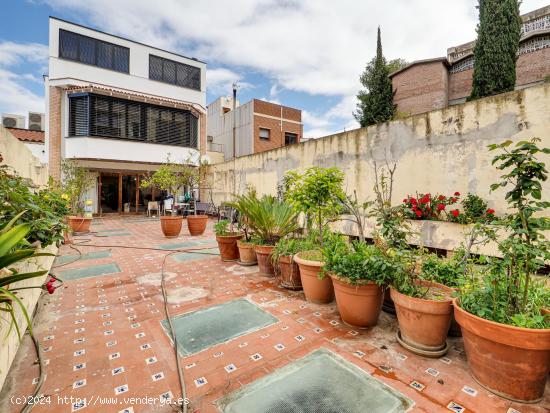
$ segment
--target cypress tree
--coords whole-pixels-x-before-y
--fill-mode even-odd
[[[479,22],[477,30],[478,36],[474,51],[475,62],[473,78],[473,85],[470,99],[475,99],[513,90],[516,82],[516,63],[520,37],[521,21],[519,10],[519,2],[515,0],[479,0]]]
[[[380,27],[378,27],[377,46],[377,53],[374,61],[369,62],[360,78],[361,83],[366,88],[358,92],[357,97],[359,101],[354,116],[362,127],[384,122],[392,119],[395,113],[396,107],[393,103],[393,92],[391,80],[388,76],[389,74],[389,69],[382,52],[381,34]]]

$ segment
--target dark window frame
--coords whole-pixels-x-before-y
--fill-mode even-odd
[[[199,135],[198,137],[199,119],[191,111],[118,98],[105,95],[90,93],[74,93],[69,95],[69,121],[67,138],[78,137],[92,137],[184,147],[198,149]],[[77,100],[81,102],[86,102],[85,109],[77,104]],[[97,116],[101,116],[101,124],[97,123]],[[99,103],[102,107],[101,111],[97,110]]]
[[[198,91],[201,91],[202,83],[202,69],[198,67],[169,59],[153,54],[149,54],[149,79],[158,81],[180,87],[182,87]],[[168,74],[165,74],[165,67],[167,64],[174,65],[173,81],[167,79]],[[183,79],[179,79],[180,70],[187,75]],[[153,62],[156,64],[160,64],[160,68],[154,67]],[[156,72],[160,69],[160,73]]]
[[[285,141],[285,146],[288,145],[290,145],[298,143],[298,135],[297,133],[285,131],[284,133]],[[293,142],[289,142],[289,136],[293,138],[294,141]]]
[[[59,29],[59,38],[58,57],[62,59],[117,72],[130,74],[130,48],[67,30],[63,29]],[[74,36],[76,41],[76,58],[69,56],[69,50],[64,51],[63,46],[66,40],[68,40],[70,36]],[[100,46],[106,46],[106,50],[109,50],[109,64],[100,64],[99,54]],[[82,44],[87,41],[93,47],[83,52]],[[122,53],[117,54],[117,50]],[[64,35],[68,36],[64,39]],[[120,60],[116,60],[117,56]]]

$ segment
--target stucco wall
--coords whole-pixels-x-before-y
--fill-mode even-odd
[[[550,83],[496,96],[366,128],[358,129],[237,159],[238,160],[210,166],[214,186],[214,199],[216,204],[229,199],[234,191],[242,193],[248,184],[254,185],[260,194],[270,193],[275,195],[277,183],[288,169],[301,169],[315,165],[324,167],[336,166],[345,172],[345,186],[348,192],[356,190],[360,200],[373,199],[374,163],[397,162],[393,198],[393,203],[399,203],[408,194],[423,192],[450,194],[458,191],[465,195],[469,192],[477,194],[488,200],[489,206],[501,215],[505,210],[504,191],[490,192],[490,184],[498,179],[499,173],[491,164],[493,154],[485,147],[491,143],[498,143],[510,139],[514,141],[539,137],[543,140],[542,145],[550,148]],[[546,197],[550,200],[550,181],[543,184]],[[550,156],[540,157],[550,164]]]

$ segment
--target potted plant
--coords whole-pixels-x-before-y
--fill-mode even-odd
[[[297,253],[315,248],[315,242],[309,238],[286,237],[279,240],[272,252],[272,261],[275,269],[275,273],[279,275],[281,286],[290,290],[301,290],[302,286],[299,268],[293,257],[297,254]]]
[[[334,287],[337,305],[342,321],[347,325],[358,328],[368,328],[376,325],[382,307],[383,297],[383,290],[382,286],[392,274],[393,270],[379,249],[374,245],[368,245],[361,241],[350,243],[344,242],[341,236],[334,236],[330,242],[326,242],[323,248],[324,263],[323,272],[331,277]]]
[[[214,225],[214,229],[222,261],[235,261],[239,259],[239,251],[237,247],[237,241],[243,238],[243,233],[235,232],[230,229],[230,222],[227,220],[221,220]]]
[[[71,211],[74,215],[68,216],[67,221],[69,226],[73,232],[79,232],[84,233],[89,232],[92,220],[92,216],[85,216],[84,213],[86,199],[84,199],[85,194],[91,187],[94,181],[93,176],[84,168],[78,165],[77,161],[73,159],[65,159],[62,164],[62,186],[65,196],[69,202]]]
[[[546,181],[548,174],[544,163],[536,159],[539,154],[550,154],[550,148],[540,149],[537,144],[541,140],[535,138],[530,141],[522,141],[510,149],[511,141],[490,145],[488,149],[501,151],[493,159],[493,163],[503,174],[500,181],[491,186],[491,190],[508,188],[505,198],[509,213],[494,220],[491,225],[479,224],[487,240],[497,243],[502,259],[488,258],[482,277],[472,277],[460,288],[459,295],[454,301],[454,315],[462,330],[468,363],[474,378],[483,386],[492,392],[508,399],[523,402],[536,402],[542,399],[550,368],[550,318],[542,314],[548,305],[549,289],[545,283],[536,279],[535,274],[550,258],[550,245],[544,234],[550,227],[549,219],[543,213],[548,210],[550,203],[542,200],[542,182]]]
[[[338,168],[331,168],[311,167],[301,174],[296,171],[289,171],[285,176],[286,192],[286,198],[300,211],[306,215],[308,230],[311,234],[313,227],[317,227],[317,242],[318,248],[314,250],[301,252],[295,255],[294,259],[299,267],[303,289],[307,300],[316,303],[327,303],[333,301],[334,293],[331,277],[322,277],[321,271],[323,263],[322,249],[324,236],[328,233],[325,229],[329,221],[339,215],[342,205],[341,201],[345,196],[342,188],[344,175]]]
[[[196,188],[200,190],[202,184],[204,184],[207,180],[207,162],[199,160],[199,164],[198,167],[187,167],[186,180],[185,185],[190,188]],[[194,214],[187,216],[187,223],[189,232],[193,236],[197,236],[201,235],[205,232],[208,221],[208,215],[204,214],[198,214],[196,202],[195,203]]]
[[[235,201],[227,204],[229,206],[233,208],[237,211],[237,221],[239,229],[243,232],[243,237],[237,241],[237,246],[239,253],[239,259],[238,263],[241,265],[248,266],[257,265],[257,260],[255,250],[255,245],[251,238],[252,234],[248,224],[250,219],[246,215],[247,206],[250,202],[250,198],[258,198],[255,189],[251,186],[249,186],[245,195],[237,197]]]

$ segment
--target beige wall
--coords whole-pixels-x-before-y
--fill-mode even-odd
[[[228,162],[211,166],[212,179],[215,184],[214,199],[217,204],[230,198],[235,184],[236,192],[243,192],[247,184],[254,185],[260,194],[268,193],[275,194],[277,183],[288,169],[301,169],[315,165],[324,167],[336,166],[345,172],[345,185],[348,192],[357,190],[359,199],[373,199],[373,163],[397,162],[393,203],[399,203],[408,194],[423,192],[450,194],[458,191],[465,195],[469,192],[477,194],[488,200],[489,206],[501,215],[505,210],[504,191],[490,192],[489,186],[498,179],[499,174],[491,164],[492,154],[485,147],[491,143],[498,143],[510,139],[517,141],[536,136],[542,138],[544,147],[550,147],[550,83],[431,112],[366,128],[358,129],[282,148],[237,159],[235,163]],[[550,180],[543,185],[546,198],[550,200]],[[550,165],[550,156],[540,157]]]
[[[8,165],[14,169],[20,176],[31,179],[36,184],[42,186],[47,184],[48,180],[48,173],[47,166],[42,164],[38,158],[33,155],[29,148],[22,142],[17,139],[2,126],[0,124],[0,153],[2,160],[0,164],[4,165]]]

